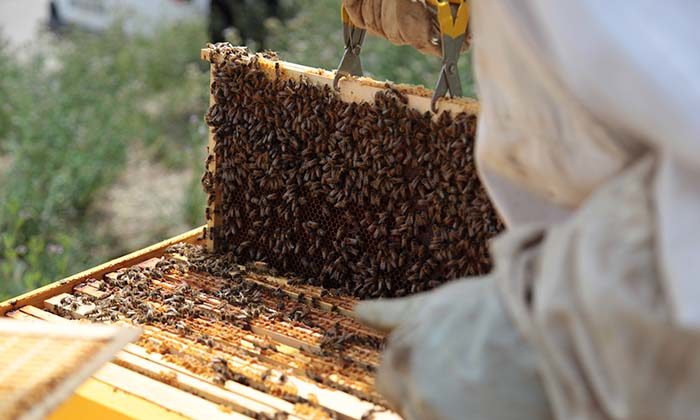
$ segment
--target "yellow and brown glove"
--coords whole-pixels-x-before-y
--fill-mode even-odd
[[[371,33],[385,38],[396,45],[410,45],[423,53],[438,56],[442,56],[440,31],[436,16],[435,8],[428,5],[422,1],[404,0],[342,0],[342,3],[354,25]],[[461,51],[466,51],[470,45],[469,36],[467,36]]]

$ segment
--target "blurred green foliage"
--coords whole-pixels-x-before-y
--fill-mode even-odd
[[[192,180],[181,187],[187,191],[182,210],[184,219],[193,227],[203,222],[204,195],[199,182],[206,142],[206,131],[202,117],[208,105],[208,67],[199,60],[199,50],[207,42],[204,22],[160,29],[155,36],[127,36],[116,27],[104,34],[88,34],[78,31],[71,31],[59,37],[46,37],[21,61],[0,36],[0,301],[97,264],[125,251],[106,233],[97,228],[103,221],[93,207],[100,194],[113,183],[124,169],[127,150],[131,148],[145,152],[143,158],[177,170],[192,169]],[[302,64],[332,69],[336,67],[342,54],[342,33],[337,0],[283,0],[284,22],[268,18],[266,47],[278,51],[282,59]],[[367,36],[362,54],[365,73],[378,79],[434,86],[441,61],[435,57],[426,57],[408,47],[396,47],[377,37]],[[469,56],[462,58],[460,65],[465,93],[471,95],[473,91]]]
[[[127,148],[136,147],[146,152],[146,158],[163,162],[170,167],[181,168],[194,164],[193,155],[201,159],[206,137],[202,119],[208,100],[206,66],[199,62],[199,49],[207,42],[202,24],[190,24],[162,30],[153,38],[127,36],[116,28],[105,34],[93,35],[76,32],[66,34],[60,39],[51,39],[23,60],[16,60],[6,43],[0,47],[0,156],[5,155],[0,174],[0,300],[81,270],[115,255],[101,251],[108,248],[110,238],[97,236],[95,226],[100,223],[99,216],[90,210],[94,201],[104,189],[113,183],[124,166]]]

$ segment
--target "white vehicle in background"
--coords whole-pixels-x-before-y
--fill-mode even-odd
[[[125,32],[133,34],[148,34],[160,26],[198,17],[207,19],[210,42],[219,42],[225,40],[225,31],[230,28],[236,28],[243,41],[254,40],[259,48],[263,46],[265,36],[264,19],[271,17],[281,18],[280,0],[51,0],[49,4],[49,27],[56,29],[67,24],[94,31],[103,31],[119,20],[123,22]]]
[[[125,32],[133,34],[147,34],[160,25],[169,24],[198,17],[205,18],[209,16],[211,0],[51,0],[49,7],[49,24],[53,29],[68,24],[94,31],[101,31],[105,30],[119,20],[123,22]]]

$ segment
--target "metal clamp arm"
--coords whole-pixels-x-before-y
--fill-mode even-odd
[[[361,48],[365,37],[366,31],[353,25],[344,7],[341,7],[341,19],[343,23],[343,32],[345,48],[344,53],[335,75],[333,83],[334,89],[339,90],[338,82],[341,78],[349,75],[358,76],[362,76],[363,72],[360,57]]]
[[[457,64],[463,43],[465,39],[469,20],[470,9],[467,0],[451,0],[447,1],[433,0],[427,1],[436,7],[438,21],[442,38],[442,65],[439,78],[431,102],[431,108],[433,112],[437,112],[437,100],[449,93],[451,97],[462,96],[462,91]]]

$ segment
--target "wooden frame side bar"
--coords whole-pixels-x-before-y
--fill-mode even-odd
[[[208,145],[207,150],[208,154],[207,161],[207,171],[211,176],[212,188],[207,196],[207,230],[205,236],[205,241],[208,251],[215,252],[214,233],[218,227],[219,217],[217,217],[217,209],[220,208],[220,192],[216,180],[217,161],[215,145],[216,145],[214,130],[210,127],[208,131]],[[215,97],[211,91],[211,87],[215,80],[215,67],[212,63],[210,67],[210,107],[215,104]]]

